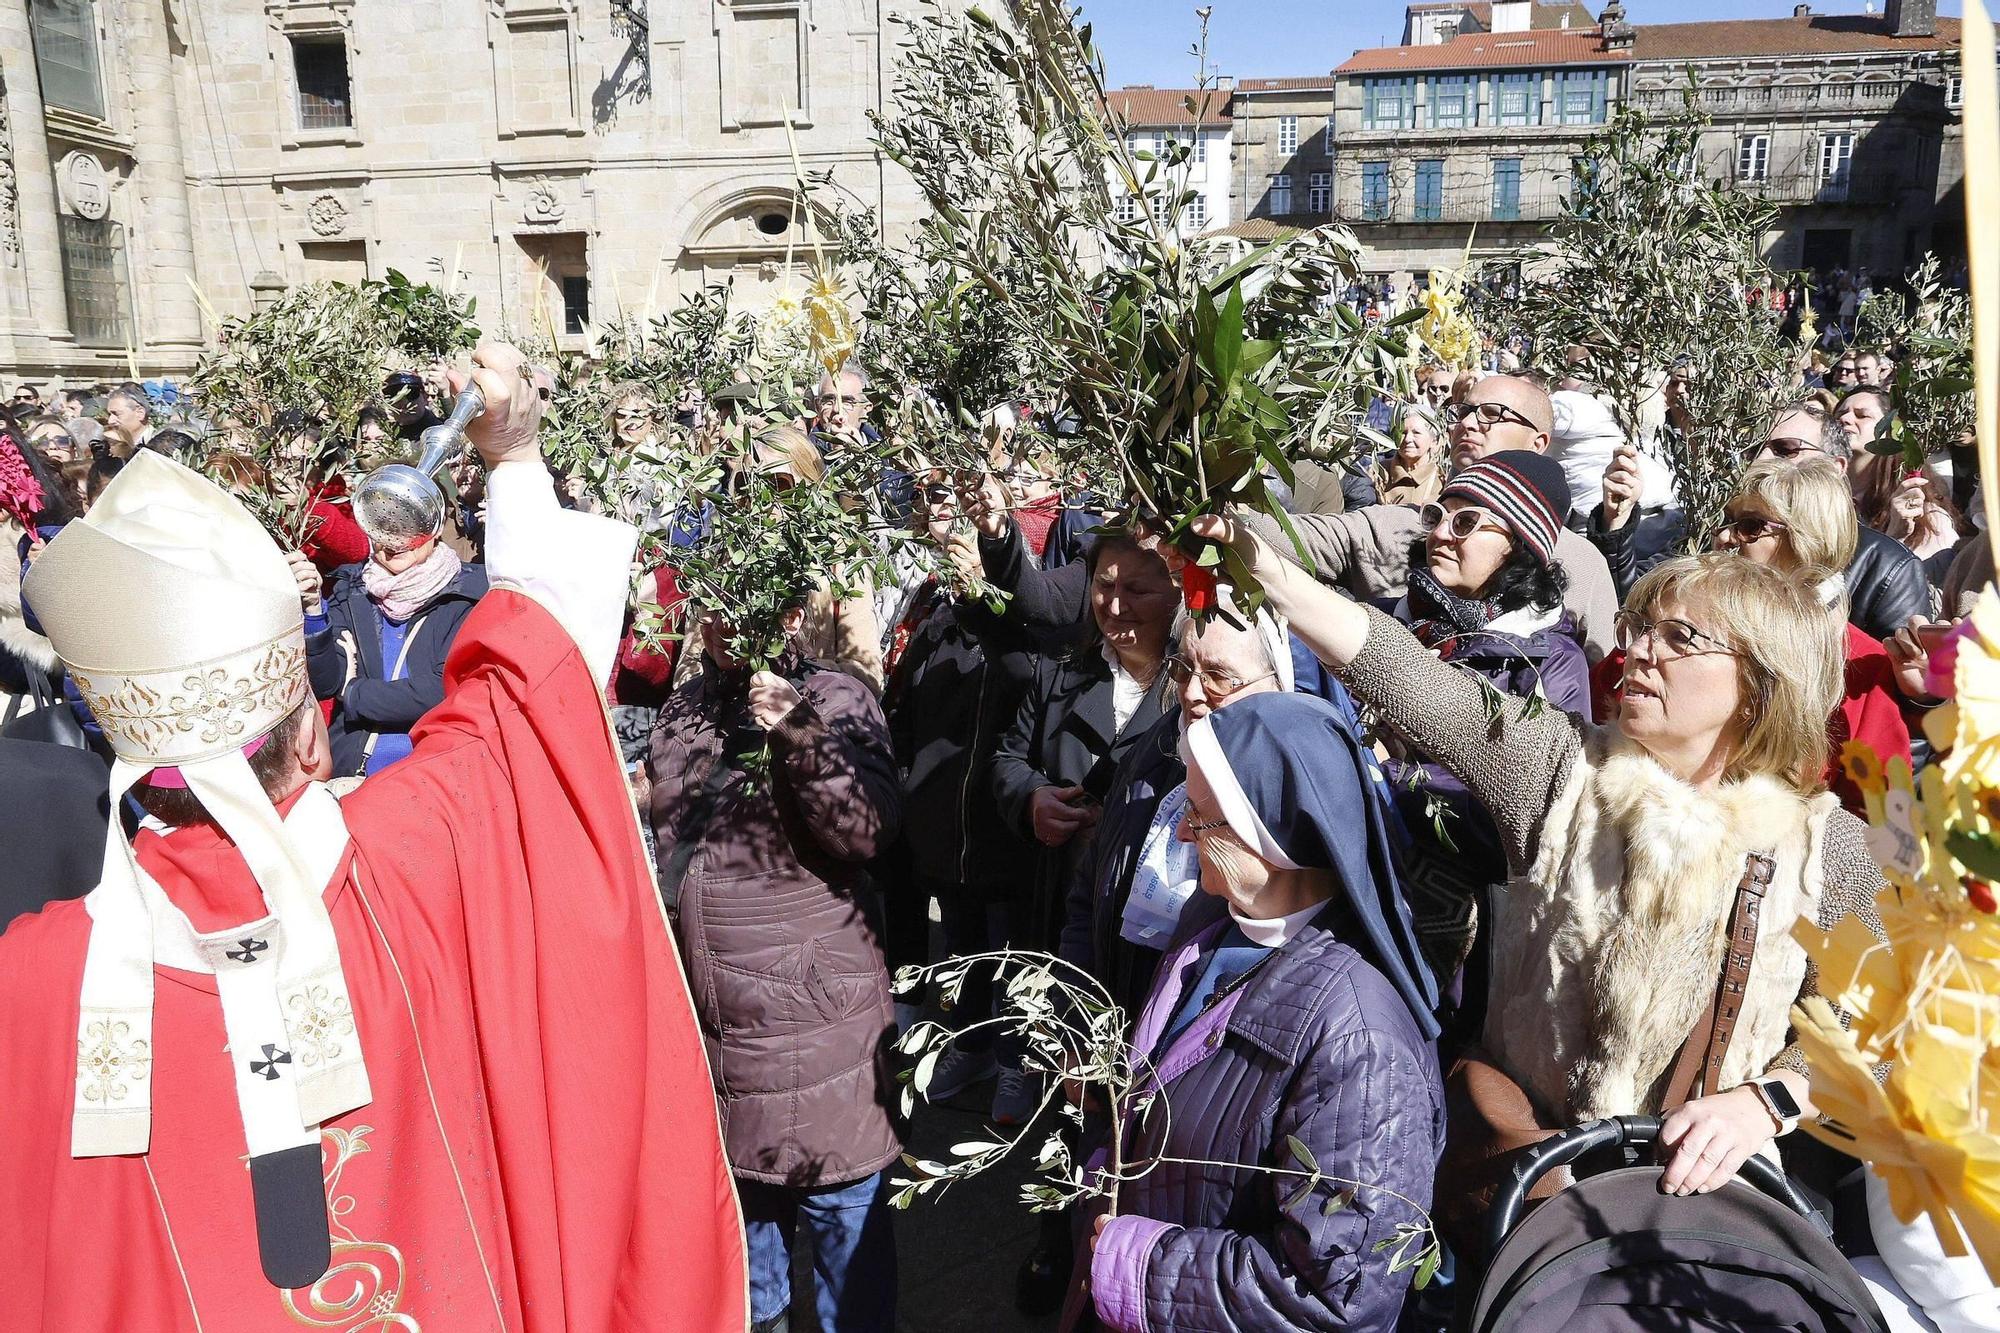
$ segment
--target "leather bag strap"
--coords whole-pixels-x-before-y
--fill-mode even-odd
[[[1774,875],[1774,860],[1768,853],[1754,852],[1747,855],[1745,871],[1737,887],[1732,906],[1728,944],[1717,990],[1692,1028],[1679,1053],[1662,1102],[1663,1115],[1715,1088],[1741,1011],[1754,958],[1763,901]]]

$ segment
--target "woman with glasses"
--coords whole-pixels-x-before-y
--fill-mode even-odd
[[[1829,757],[1825,779],[1850,811],[1866,816],[1861,793],[1839,764],[1839,750],[1849,739],[1869,743],[1883,760],[1911,757],[1909,733],[1895,690],[1896,669],[1882,644],[1848,622],[1844,572],[1858,543],[1858,528],[1845,477],[1831,460],[1815,454],[1792,462],[1773,459],[1754,463],[1741,478],[1737,495],[1725,507],[1725,522],[1713,541],[1718,551],[1730,551],[1793,576],[1812,587],[1843,635],[1845,658],[1843,697],[1828,721]]]
[[[1520,1137],[1608,1115],[1664,1114],[1662,1189],[1678,1194],[1712,1191],[1811,1111],[1802,1055],[1789,1038],[1789,1010],[1818,983],[1792,930],[1803,917],[1829,929],[1851,914],[1879,936],[1872,900],[1882,883],[1860,825],[1824,787],[1828,717],[1842,696],[1840,631],[1807,584],[1766,565],[1722,553],[1672,559],[1642,578],[1617,620],[1625,661],[1610,727],[1535,702],[1495,696],[1484,680],[1434,657],[1396,620],[1342,599],[1233,520],[1200,519],[1193,531],[1231,544],[1299,636],[1418,753],[1447,767],[1491,814],[1504,846],[1509,882],[1493,901],[1491,974],[1479,1056],[1453,1072],[1452,1131],[1468,1154],[1440,1173],[1442,1211],[1469,1220],[1503,1172]],[[1753,901],[1754,937],[1733,1030],[1719,1069],[1674,1079],[1684,1048],[1703,1049],[1733,928]],[[1519,1089],[1521,1105],[1505,1117],[1468,1082],[1478,1068]],[[1683,1104],[1667,1105],[1670,1086],[1688,1088]],[[1769,873],[1760,898],[1751,869]]]
[[[1175,836],[1197,864],[1199,887],[1180,940],[1162,961],[1131,1042],[1150,1100],[1127,1129],[1117,1217],[1094,1217],[1087,1280],[1074,1291],[1065,1327],[1077,1330],[1393,1329],[1412,1276],[1390,1254],[1398,1226],[1422,1222],[1445,1122],[1434,1049],[1433,991],[1397,881],[1390,832],[1372,803],[1365,745],[1331,703],[1273,692],[1242,700],[1191,723],[1181,747],[1187,761],[1186,803]],[[1339,1182],[1302,1190],[1297,1170],[1305,1161]]]
[[[1552,560],[1555,536],[1570,505],[1569,489],[1560,463],[1529,451],[1501,451],[1459,471],[1422,514],[1426,533],[1411,549],[1408,592],[1391,611],[1434,655],[1473,673],[1500,695],[1540,699],[1556,709],[1580,713],[1589,706],[1590,669],[1572,620],[1562,608],[1567,576]],[[1474,902],[1507,875],[1499,833],[1463,783],[1447,768],[1392,741],[1386,769],[1404,821],[1412,833],[1408,877],[1423,886],[1425,898],[1459,901],[1450,930],[1427,920],[1423,936],[1429,959],[1460,1022],[1475,1023],[1484,997],[1475,983],[1467,995],[1460,974],[1474,942]]]
[[[1436,501],[1443,484],[1444,442],[1435,413],[1445,407],[1430,397],[1428,382],[1425,395],[1432,405],[1404,404],[1398,411],[1394,425],[1395,453],[1386,456],[1373,467],[1373,480],[1379,504],[1423,506]],[[1433,372],[1444,376],[1448,387],[1449,372]]]

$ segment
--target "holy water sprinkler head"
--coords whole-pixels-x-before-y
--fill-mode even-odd
[[[434,477],[462,455],[466,444],[465,425],[485,410],[485,402],[477,386],[469,382],[457,397],[449,419],[424,431],[420,437],[420,454],[415,464],[393,463],[374,470],[356,487],[352,507],[357,523],[376,546],[405,551],[442,533],[446,500]]]

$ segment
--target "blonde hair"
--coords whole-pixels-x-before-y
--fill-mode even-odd
[[[800,426],[787,424],[768,429],[758,434],[753,443],[755,469],[759,471],[782,471],[790,475],[795,484],[815,484],[824,479],[825,462],[807,432]]]
[[[1736,499],[1754,499],[1776,520],[1786,526],[1784,545],[1795,565],[1790,572],[1815,584],[1844,571],[1853,560],[1859,541],[1858,519],[1846,474],[1828,457],[1818,453],[1801,455],[1796,461],[1770,457],[1753,463],[1741,476]]]
[[[1669,559],[1645,575],[1631,591],[1626,608],[1651,621],[1668,606],[1735,652],[1747,725],[1723,776],[1730,781],[1761,773],[1785,781],[1804,794],[1818,790],[1828,758],[1827,721],[1843,696],[1845,663],[1844,630],[1819,602],[1812,586],[1798,577],[1724,552]]]

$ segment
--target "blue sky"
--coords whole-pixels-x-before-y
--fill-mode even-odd
[[[1210,61],[1220,72],[1240,77],[1280,77],[1324,73],[1360,48],[1394,43],[1400,39],[1404,7],[1400,0],[1205,0],[1211,6]],[[1113,85],[1147,83],[1163,86],[1186,86],[1194,80],[1195,63],[1189,52],[1197,31],[1196,0],[1081,0],[1086,20],[1092,23]],[[1625,0],[1633,23],[1788,16],[1793,0]],[[1864,0],[1811,0],[1816,13],[1860,14]],[[1939,5],[1941,13],[1958,15],[1961,5],[1949,2]],[[1602,11],[1605,0],[1584,0],[1593,13]]]

